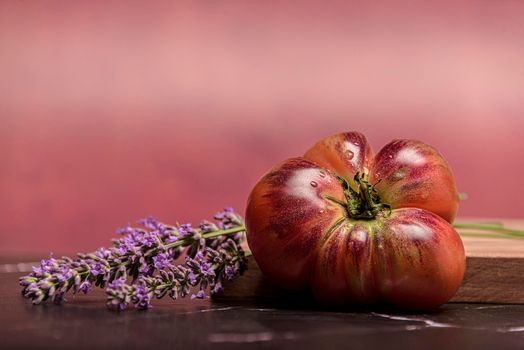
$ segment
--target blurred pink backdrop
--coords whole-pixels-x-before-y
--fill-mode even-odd
[[[460,191],[468,193],[469,199],[461,204],[459,216],[523,218],[524,124],[524,1],[349,2],[345,1],[255,1],[181,1],[177,2],[125,1],[0,1],[0,251],[91,250],[106,244],[116,228],[150,214],[169,222],[198,221],[229,205],[243,212],[248,193],[259,177],[277,161],[300,154],[320,138],[339,131],[360,130],[366,134],[376,150],[393,138],[418,138],[435,146],[445,155],[455,172]]]

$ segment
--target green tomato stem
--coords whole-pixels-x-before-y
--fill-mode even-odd
[[[354,184],[357,190],[354,190],[349,182],[344,177],[336,176],[344,191],[346,202],[342,204],[346,209],[348,216],[353,219],[370,220],[375,218],[380,211],[385,210],[392,211],[389,205],[381,202],[378,191],[374,187],[379,181],[373,185],[368,182],[368,174],[357,172],[353,179]],[[338,200],[337,203],[341,203]]]
[[[488,223],[461,223],[459,222],[452,225],[457,229],[468,229],[485,231],[492,232],[496,232],[498,233],[516,237],[524,237],[524,230],[513,229],[504,227],[504,225],[495,223],[496,224]]]
[[[509,239],[513,239],[518,238],[516,239],[521,239],[521,238],[509,235],[507,235],[503,233],[490,233],[470,232],[459,232],[460,237],[469,237],[490,238],[494,238]]]

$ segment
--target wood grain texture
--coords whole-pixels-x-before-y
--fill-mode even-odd
[[[493,237],[476,229],[475,236],[462,235],[467,257],[467,269],[461,286],[450,302],[504,303],[509,304],[524,304],[524,239],[500,237],[500,238]],[[269,283],[262,274],[253,257],[249,257],[249,269],[243,277],[226,286],[224,295],[220,298],[272,299],[287,298],[303,298],[307,296],[289,295]],[[505,226],[520,229],[524,228],[524,220],[496,220],[503,221]],[[478,219],[465,221],[479,222],[486,221]],[[472,231],[461,230],[461,232],[472,233]]]

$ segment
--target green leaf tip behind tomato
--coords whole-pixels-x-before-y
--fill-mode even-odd
[[[448,301],[454,294],[462,281],[465,269],[465,253],[460,237],[451,225],[458,207],[458,195],[453,175],[446,161],[436,149],[419,141],[411,140],[393,140],[375,155],[363,134],[356,132],[346,132],[322,139],[301,157],[288,159],[275,166],[256,184],[249,197],[246,215],[247,240],[255,259],[264,274],[279,287],[298,291],[309,287],[318,301],[324,305],[339,306],[384,304],[407,309],[433,309]]]

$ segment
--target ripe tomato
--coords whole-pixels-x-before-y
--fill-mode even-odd
[[[458,207],[458,196],[453,176],[446,162],[436,149],[421,142],[412,140],[393,140],[375,155],[365,137],[356,131],[330,136],[320,141],[301,157],[289,159],[275,166],[257,183],[249,197],[246,218],[248,244],[263,273],[278,286],[288,289],[303,289],[309,286],[319,302],[330,306],[386,304],[408,309],[433,309],[449,300],[460,286],[465,269],[465,255],[461,239],[451,225]]]

